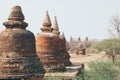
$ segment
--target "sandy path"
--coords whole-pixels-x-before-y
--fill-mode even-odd
[[[87,63],[91,61],[97,61],[98,59],[98,61],[104,58],[105,57],[105,53],[103,52],[102,52],[98,54],[90,54],[82,55],[70,54],[71,58],[70,59],[73,65],[78,65],[82,63],[84,63],[85,67],[85,69],[88,69]]]

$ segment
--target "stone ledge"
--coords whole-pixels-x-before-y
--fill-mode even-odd
[[[64,72],[53,72],[45,73],[44,78],[44,80],[47,80],[51,78],[51,80],[54,79],[60,78],[62,80],[66,80],[71,79],[80,74],[81,74],[81,73],[84,68],[83,65],[85,64],[80,64],[82,65],[76,65],[68,66],[66,67],[66,71]]]

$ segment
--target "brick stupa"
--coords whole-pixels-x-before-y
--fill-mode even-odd
[[[64,64],[65,66],[69,66],[72,65],[72,64],[69,59],[70,59],[70,56],[66,49],[66,39],[64,35],[64,32],[61,36],[60,33],[57,20],[56,16],[54,17],[53,26],[52,25],[53,29],[52,33],[56,35],[57,37],[58,35],[61,40],[59,41],[62,41],[58,43],[61,43],[59,47],[60,51],[60,52],[64,54]]]
[[[3,24],[6,28],[5,30],[0,33],[0,80],[18,80],[16,79],[25,80],[42,80],[42,78],[45,72],[40,62],[39,58],[36,53],[36,51],[35,38],[33,33],[25,29],[29,25],[25,22],[24,21],[24,16],[23,14],[20,6],[14,6],[12,9],[11,14],[9,16],[8,21],[4,22]]]
[[[37,34],[36,37],[36,44],[37,52],[46,71],[47,72],[55,72],[59,71],[57,72],[65,71],[66,67],[65,69],[65,65],[64,63],[65,59],[64,52],[63,54],[60,48],[62,45],[61,41],[62,43],[62,41],[60,37],[59,36],[60,33],[59,30],[58,26],[56,22],[54,23],[53,24],[53,29],[51,26],[51,22],[50,18],[48,14],[48,10],[46,13],[46,15],[41,29],[42,31],[42,32]]]
[[[72,64],[70,60],[70,56],[67,50],[66,45],[67,41],[66,43],[66,37],[65,39],[64,32],[61,36],[60,34],[61,41],[62,39],[60,49],[63,54],[64,52],[64,57],[65,57],[64,61],[64,65],[67,66],[71,66]]]

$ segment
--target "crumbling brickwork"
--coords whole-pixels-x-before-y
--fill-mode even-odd
[[[24,20],[24,16],[23,14],[20,6],[14,6],[12,9],[12,11],[7,21],[2,24],[5,25],[6,29],[0,33],[0,80],[3,79],[21,79],[30,80],[34,80],[35,77],[38,80],[42,79],[43,76],[45,72],[40,62],[40,60],[36,53],[35,37],[34,37],[33,33],[25,29],[28,25],[27,23],[22,20]]]
[[[63,37],[60,37],[60,34],[56,18],[55,16],[54,22],[51,28],[51,23],[50,18],[48,14],[48,10],[46,13],[46,15],[41,29],[42,31],[42,33],[38,33],[36,36],[36,46],[37,52],[41,60],[41,63],[42,61],[44,67],[47,72],[60,71],[65,71],[65,63],[67,60],[68,62],[70,57],[69,54],[66,53],[66,50],[65,41]]]

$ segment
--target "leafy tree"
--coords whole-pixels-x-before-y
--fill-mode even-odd
[[[106,53],[107,54],[112,57],[112,61],[114,62],[116,54],[120,54],[120,39],[116,38],[109,38],[111,39],[106,39],[99,42],[93,45],[92,47],[100,51],[105,51]]]

